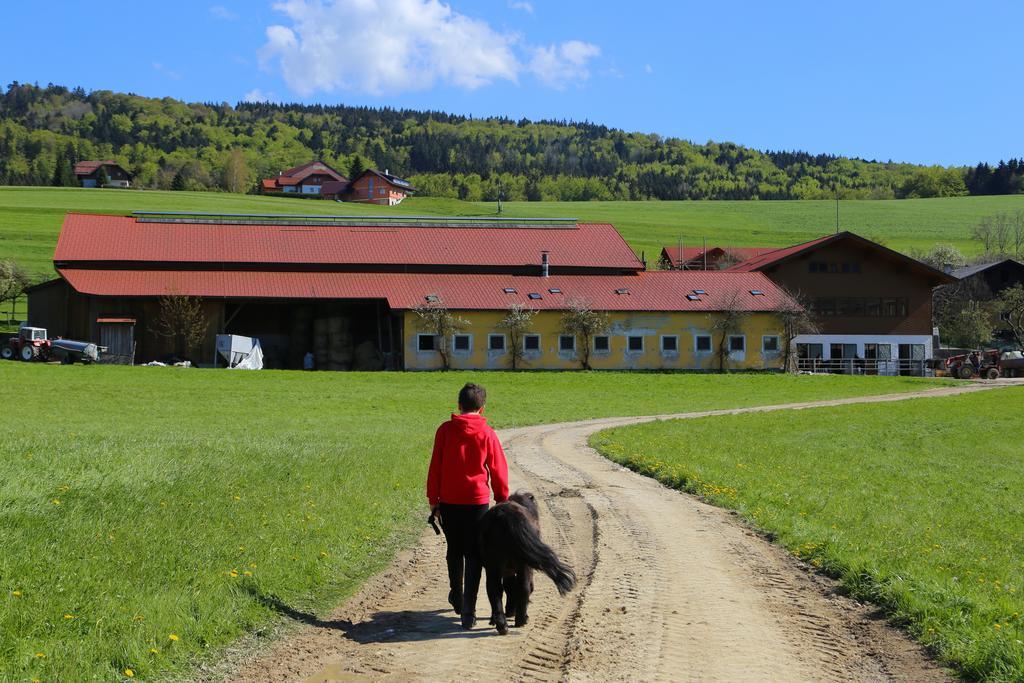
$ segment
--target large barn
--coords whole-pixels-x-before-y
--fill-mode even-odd
[[[775,312],[789,300],[764,274],[705,271],[648,271],[612,225],[541,219],[407,219],[143,214],[123,216],[67,214],[53,258],[58,277],[29,291],[29,321],[57,335],[97,341],[126,361],[141,362],[164,358],[172,351],[168,340],[154,332],[163,296],[182,295],[200,299],[208,326],[205,341],[192,354],[193,363],[214,363],[214,334],[229,333],[260,338],[268,367],[298,368],[311,350],[320,369],[429,369],[440,367],[442,347],[455,368],[506,368],[511,364],[510,335],[500,322],[514,303],[537,311],[531,329],[520,338],[522,367],[538,369],[578,368],[585,350],[596,369],[713,369],[720,365],[719,349],[724,345],[728,368],[778,368],[781,364],[781,325]],[[575,300],[607,314],[611,326],[581,349],[582,340],[562,332],[562,315]],[[416,307],[442,305],[470,323],[450,338],[441,340],[421,325]],[[742,326],[723,335],[716,324],[725,310],[743,309]]]

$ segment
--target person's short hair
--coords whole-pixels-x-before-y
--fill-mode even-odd
[[[473,383],[467,383],[460,391],[458,397],[458,403],[461,410],[468,412],[479,410],[486,404],[486,390],[480,385]]]

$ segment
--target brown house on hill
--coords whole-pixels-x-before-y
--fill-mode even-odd
[[[274,178],[264,179],[261,184],[261,190],[263,194],[282,194],[308,196],[320,196],[325,183],[332,182],[341,182],[347,184],[348,180],[334,169],[319,160],[288,169]]]
[[[368,169],[353,180],[344,198],[344,200],[392,206],[398,204],[409,195],[415,192],[415,188],[407,181],[391,174],[386,170],[382,173],[378,171]]]
[[[73,171],[81,186],[87,188],[105,187],[124,188],[130,188],[132,175],[115,161],[111,160],[103,161],[82,161],[75,164]]]
[[[801,368],[852,371],[858,368],[881,374],[923,374],[925,360],[933,357],[932,291],[935,287],[954,282],[954,277],[905,255],[849,232],[842,232],[790,247],[775,250],[727,268],[727,272],[761,272],[788,291],[801,297],[814,315],[819,327],[818,333],[800,335],[795,339]]]
[[[777,247],[707,247],[686,247],[670,246],[662,249],[659,261],[662,267],[666,269],[695,270],[712,270],[723,269],[735,264],[775,250]]]

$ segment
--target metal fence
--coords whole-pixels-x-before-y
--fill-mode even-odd
[[[815,373],[860,375],[913,376],[922,377],[930,374],[929,363],[925,360],[900,359],[892,360],[858,359],[835,359],[801,358],[797,360],[797,368],[801,371]]]

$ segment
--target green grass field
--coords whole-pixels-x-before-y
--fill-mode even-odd
[[[1024,681],[1024,525],[1021,521],[1024,484],[1024,450],[1020,439],[1024,389],[1014,388],[958,397],[913,400],[905,402],[662,422],[601,432],[590,441],[606,456],[674,487],[702,495],[713,503],[738,510],[754,526],[777,535],[779,541],[798,556],[840,578],[854,596],[882,605],[896,622],[906,625],[914,636],[971,680]]]
[[[52,273],[51,259],[65,211],[125,213],[135,210],[172,210],[235,213],[377,214],[495,216],[495,203],[470,203],[447,199],[413,198],[396,207],[378,207],[345,203],[213,193],[2,187],[0,191],[0,259],[15,258],[34,273]],[[710,244],[762,246],[783,246],[818,237],[835,229],[835,202],[826,201],[695,201],[665,202],[506,202],[503,217],[574,217],[584,221],[615,223],[632,247],[655,262],[662,246],[675,245],[681,236],[685,244],[697,245],[704,236]],[[843,201],[840,210],[841,227],[883,241],[896,250],[927,249],[937,242],[949,242],[970,253],[978,251],[969,238],[971,230],[981,217],[1001,212],[1024,210],[1024,195],[913,200]]]
[[[0,655],[1,680],[123,680],[125,668],[142,678],[185,672],[199,662],[216,660],[220,651],[240,635],[265,627],[279,617],[259,598],[272,595],[296,609],[322,611],[336,604],[422,530],[426,510],[423,484],[434,427],[450,413],[458,387],[474,376],[466,373],[241,373],[177,369],[44,365],[0,362],[0,382],[10,403],[0,414]],[[648,414],[910,390],[940,382],[904,378],[586,373],[487,373],[488,413],[497,427],[615,415]]]

